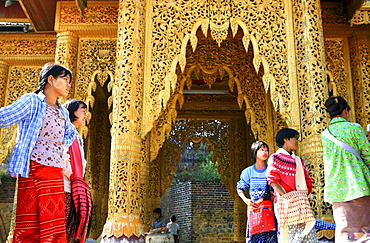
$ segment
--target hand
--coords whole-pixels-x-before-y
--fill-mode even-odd
[[[258,209],[258,203],[259,203],[261,199],[256,202],[254,202],[250,199],[248,199],[244,202],[247,204],[249,210],[254,210]]]
[[[158,228],[150,230],[149,234],[151,234],[158,233],[162,231],[161,228]]]
[[[298,225],[298,229],[300,229],[304,227],[305,227],[306,223],[301,223],[299,224]]]

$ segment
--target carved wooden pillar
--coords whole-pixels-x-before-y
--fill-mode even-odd
[[[108,217],[103,230],[104,242],[143,242],[143,234],[145,230],[142,220],[144,207],[144,199],[142,194],[143,180],[145,180],[141,172],[141,168],[144,157],[141,149],[144,149],[141,135],[143,83],[144,31],[144,6],[145,0],[121,0],[119,4],[117,51],[117,65],[114,84],[112,89],[113,105],[111,134],[112,136],[108,211]]]
[[[5,93],[7,84],[8,76],[9,66],[6,62],[2,61],[0,61],[0,107],[3,107],[5,104]]]
[[[359,33],[355,34],[350,40],[350,48],[351,70],[353,81],[353,87],[354,95],[353,93],[355,108],[354,106],[355,117],[351,119],[359,123],[364,127],[368,124],[370,124],[370,119],[369,115],[370,107],[370,45],[370,36],[369,32],[365,33]]]
[[[324,107],[324,103],[328,96],[328,92],[325,65],[325,55],[324,42],[322,28],[321,5],[320,0],[299,0],[290,2],[292,9],[292,17],[294,36],[293,42],[297,43],[295,47],[295,54],[297,72],[298,92],[295,98],[299,100],[301,123],[301,141],[298,153],[305,161],[309,172],[313,180],[313,191],[310,195],[310,202],[315,215],[321,216],[332,213],[330,205],[323,202],[324,173],[323,168],[321,138],[321,133],[328,124],[327,116]]]
[[[4,61],[0,61],[0,107],[4,107],[5,105],[5,99],[6,91],[8,80],[9,65],[5,62]],[[6,138],[4,129],[0,129],[0,142],[1,146],[0,151],[0,166],[3,160],[4,161],[7,156],[9,152],[8,146],[3,146],[5,145],[4,141]],[[15,224],[14,226],[15,220],[15,210],[13,210],[11,224],[8,236],[12,238],[14,232]],[[15,196],[14,198],[13,209],[15,209],[16,201],[16,195]],[[15,194],[17,194],[17,187],[15,191],[16,192]]]
[[[247,209],[246,205],[240,197],[238,197],[234,199],[234,242],[241,242],[245,241],[246,233],[246,209]]]
[[[237,193],[236,189],[236,185],[239,180],[241,171],[249,166],[252,162],[250,161],[250,157],[246,151],[249,151],[251,145],[248,131],[246,121],[243,117],[237,117],[232,119],[230,133],[231,131],[231,161],[232,165],[230,169],[232,176],[231,183],[227,183],[232,187],[228,188],[229,193],[234,200],[234,242],[240,242],[245,241],[246,227],[246,205],[240,198]]]
[[[5,97],[7,88],[8,78],[9,67],[7,63],[3,61],[0,61],[0,107],[2,107],[6,105]],[[7,144],[7,134],[6,130],[9,130],[7,129],[1,129],[0,132],[0,145],[1,143],[0,152],[0,166],[3,160],[4,161],[7,156],[8,156],[9,150],[8,146],[4,146]]]
[[[74,97],[77,89],[76,88],[76,77],[78,50],[78,43],[79,39],[77,35],[74,33],[70,31],[66,31],[64,32],[58,33],[57,38],[57,44],[56,51],[55,62],[62,65],[66,67],[72,71],[72,88],[73,92],[70,92],[68,97]]]

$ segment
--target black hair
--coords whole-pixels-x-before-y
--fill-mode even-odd
[[[288,128],[284,128],[279,131],[278,132],[276,135],[276,145],[280,148],[282,148],[285,142],[284,143],[284,139],[297,138],[298,140],[299,136],[299,132],[293,129]]]
[[[176,216],[174,215],[172,215],[170,219],[173,223],[174,222],[176,221]]]
[[[161,208],[155,208],[153,211],[153,213],[156,213],[161,215],[162,213],[162,212]]]
[[[51,74],[54,78],[60,77],[59,76],[63,77],[70,76],[71,83],[72,79],[72,73],[69,69],[57,64],[51,63],[50,62],[45,64],[40,72],[38,83],[39,83],[39,86],[35,93],[39,93],[39,92],[44,90],[45,87],[48,82],[48,78]]]
[[[349,112],[350,108],[351,109],[347,102],[344,98],[340,96],[335,96],[337,97],[331,97],[326,100],[325,104],[326,110],[329,114],[331,118],[341,114],[343,110],[347,108]]]
[[[67,101],[62,105],[68,110],[69,114],[69,117],[71,122],[75,121],[78,117],[75,116],[74,112],[78,110],[81,104],[82,109],[83,108],[87,108],[87,104],[82,101],[72,99]]]
[[[268,145],[264,142],[260,141],[255,141],[251,146],[250,152],[252,159],[253,162],[256,162],[256,156],[257,152],[260,148],[265,147],[269,150],[269,149]]]

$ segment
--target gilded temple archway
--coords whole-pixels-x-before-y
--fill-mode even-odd
[[[176,160],[175,155],[179,153],[179,145],[168,140],[177,140],[181,144],[187,139],[201,140],[206,138],[193,134],[186,138],[187,130],[184,125],[182,139],[172,137],[173,133],[179,133],[171,130],[182,122],[190,127],[195,127],[198,123],[198,133],[216,130],[225,133],[222,139],[217,136],[207,138],[215,149],[216,157],[228,158],[219,161],[219,170],[223,181],[230,195],[234,200],[234,212],[235,240],[240,240],[244,238],[245,226],[245,205],[236,194],[235,185],[239,177],[240,172],[250,163],[247,159],[250,143],[256,139],[266,141],[274,150],[273,132],[286,125],[283,119],[274,111],[269,92],[265,90],[263,82],[264,71],[263,64],[259,67],[258,74],[253,63],[253,52],[252,47],[246,52],[241,35],[229,36],[225,41],[219,44],[210,37],[204,37],[203,32],[198,31],[198,43],[195,51],[189,43],[186,50],[186,65],[183,73],[178,66],[177,73],[177,83],[173,97],[170,97],[167,108],[156,123],[151,138],[151,158],[150,172],[151,176],[149,180],[150,188],[151,209],[159,206],[159,200],[172,181],[176,168],[175,164]],[[219,120],[221,124],[227,124],[227,129],[215,126],[211,119]],[[219,143],[226,144],[227,148],[219,147]],[[246,133],[247,126],[250,132]]]
[[[280,111],[289,125],[293,127],[299,127],[297,116],[296,103],[290,99],[290,94],[295,92],[296,86],[294,78],[289,79],[288,75],[289,71],[287,67],[289,60],[287,53],[289,44],[286,40],[291,27],[287,23],[285,4],[291,4],[287,1],[274,1],[274,3],[260,2],[262,3],[223,1],[207,1],[194,5],[186,1],[167,4],[154,4],[152,13],[153,23],[150,29],[154,41],[152,46],[147,50],[152,56],[151,81],[146,91],[152,88],[159,91],[155,94],[144,92],[143,128],[142,137],[153,127],[153,122],[157,119],[161,111],[160,107],[165,107],[175,89],[178,78],[176,74],[178,65],[184,73],[187,60],[186,51],[189,42],[195,51],[198,41],[197,33],[200,29],[206,37],[210,31],[210,36],[217,42],[218,46],[227,38],[230,29],[234,37],[239,32],[242,38],[242,44],[247,52],[250,44],[253,48],[253,66],[258,72],[262,62],[264,71],[263,80],[265,91],[270,90],[272,99],[275,109]],[[231,77],[230,86],[238,81]],[[182,14],[192,16],[185,19]],[[239,97],[240,102],[246,98]]]

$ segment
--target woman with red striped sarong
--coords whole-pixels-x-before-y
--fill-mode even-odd
[[[65,162],[63,171],[64,177],[64,185],[66,205],[67,240],[68,243],[84,242],[91,221],[92,203],[90,190],[88,185],[84,179],[85,170],[86,166],[86,162],[84,154],[83,141],[82,137],[78,135],[75,141],[70,148],[65,148],[64,158]],[[63,106],[68,110],[70,119],[73,125],[77,128],[85,125],[85,121],[87,117],[86,111],[87,105],[81,101],[72,99],[67,101]],[[81,156],[73,156],[78,153]]]
[[[15,228],[13,238],[13,243],[40,242],[66,243],[64,190],[62,170],[63,166],[63,146],[70,146],[77,134],[75,127],[70,123],[68,112],[56,99],[60,96],[67,96],[71,88],[71,71],[64,67],[56,64],[47,63],[41,70],[39,80],[39,88],[33,93],[25,94],[9,106],[0,108],[0,127],[6,127],[18,122],[18,134],[16,143],[11,156],[7,172],[14,177],[18,177],[18,189]]]

